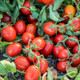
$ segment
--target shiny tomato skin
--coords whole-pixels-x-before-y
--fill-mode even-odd
[[[45,34],[50,35],[55,35],[57,30],[57,27],[55,31],[55,28],[50,28],[52,24],[53,26],[54,24],[54,22],[50,21],[46,23],[45,24],[43,27],[43,32],[44,30]]]
[[[19,20],[15,23],[14,27],[16,31],[16,33],[21,35],[22,34],[26,31],[26,24],[23,20]]]
[[[42,0],[43,3],[48,5],[49,4],[54,1],[52,0]]]
[[[34,62],[38,59],[34,56],[32,59],[29,55],[28,57],[29,61],[33,63]],[[36,54],[38,56],[40,56],[40,53],[35,51],[33,51],[35,55]]]
[[[6,51],[8,55],[8,56],[13,57],[18,56],[16,55],[20,54],[22,47],[20,43],[13,43],[11,44],[7,47]]]
[[[14,28],[12,27],[14,26],[8,26],[6,27],[1,30],[1,34],[4,39],[5,40],[9,42],[11,42],[15,40],[16,38],[16,32]]]
[[[65,8],[64,13],[69,16],[70,16],[71,13],[74,17],[76,12],[76,11],[74,6],[72,5],[67,5]]]
[[[27,19],[29,23],[36,22],[37,22],[37,19],[36,18],[32,18],[31,15],[28,15]]]
[[[43,3],[43,1],[42,0],[38,0],[38,2]]]
[[[65,48],[63,47],[65,46],[55,46],[53,49],[53,54],[57,59],[58,57],[59,51]]]
[[[35,34],[37,29],[37,27],[36,26],[32,24],[28,24],[26,28],[26,32],[32,32],[30,33]]]
[[[25,15],[31,15],[31,11],[27,9],[23,8],[21,8],[21,12]],[[29,1],[25,1],[23,5],[23,7],[26,7],[30,9],[31,4],[30,3]]]
[[[54,38],[54,42],[57,44],[59,42],[64,40],[64,39],[62,34],[57,34]]]
[[[23,33],[22,37],[22,41],[26,44],[28,44],[28,43],[31,38],[32,41],[35,37],[32,33],[28,32],[24,32],[26,33]]]
[[[20,56],[16,58],[15,61],[16,68],[23,71],[24,70],[25,70],[30,66],[30,62],[29,61],[26,57],[22,56]]]
[[[57,64],[57,70],[62,72],[66,72],[67,62],[69,61],[66,60],[64,61],[59,61]]]
[[[39,68],[33,65],[31,65],[26,71],[25,76],[25,80],[38,80],[40,73],[40,72]]]
[[[40,48],[35,48],[39,51],[42,50],[45,46],[46,43],[44,39],[40,37],[37,37],[33,39],[32,44],[34,44],[38,47]]]
[[[58,56],[59,59],[67,59],[68,57],[68,50],[67,49],[63,49],[59,51]]]
[[[73,41],[69,41],[71,40],[69,39],[66,41],[66,43],[69,47],[73,47],[77,45],[77,42]],[[78,39],[78,37],[76,36],[69,36],[69,38],[72,38]]]
[[[80,31],[80,18],[76,18],[78,19],[73,20],[70,25],[72,25],[70,26],[75,25],[70,29],[75,32],[77,31]]]
[[[4,13],[3,14],[3,18],[1,20],[1,22],[7,23],[5,22],[11,22],[11,18],[8,14]]]
[[[47,56],[51,54],[53,47],[53,43],[51,43],[48,41],[46,41],[45,47],[39,52],[45,56]]]

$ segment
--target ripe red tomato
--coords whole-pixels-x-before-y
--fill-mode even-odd
[[[40,73],[40,72],[39,68],[33,65],[31,65],[26,71],[25,76],[25,80],[38,80]]]
[[[50,21],[46,23],[45,24],[43,27],[44,32],[49,35],[55,35],[57,31],[57,27],[56,29],[54,28],[50,28],[52,24],[53,26],[54,24],[54,22]]]
[[[57,70],[62,72],[66,72],[66,69],[68,60],[64,60],[66,61],[59,61],[57,64]]]
[[[55,0],[51,0],[53,1],[49,4],[48,5],[47,7],[49,7],[49,5],[53,5]]]
[[[68,57],[68,50],[67,49],[63,49],[59,51],[58,56],[59,59],[67,59]]]
[[[62,23],[57,24],[60,26],[63,26],[63,27],[58,28],[58,32],[60,33],[64,33],[63,34],[67,31],[66,26],[64,26],[66,24]]]
[[[69,47],[73,47],[78,44],[76,43],[78,42],[72,41],[69,39],[66,41],[66,43]],[[76,36],[69,36],[69,38],[72,38],[78,39],[78,37]]]
[[[8,55],[8,56],[13,57],[18,56],[16,55],[20,54],[22,47],[20,43],[13,43],[11,44],[7,47],[6,51]]]
[[[29,61],[33,63],[34,62],[38,59],[34,56],[32,59],[29,55],[28,57]],[[40,53],[35,51],[32,52],[38,56],[40,56]]]
[[[59,51],[65,48],[63,47],[65,46],[55,46],[53,49],[53,54],[57,59],[58,57]]]
[[[80,19],[78,18],[74,20],[73,20],[70,25],[74,26],[70,28],[71,30],[75,31],[79,31],[80,29]]]
[[[29,61],[26,57],[22,56],[20,56],[16,58],[15,61],[16,68],[20,70],[25,70],[30,66],[30,62]]]
[[[45,40],[44,39],[40,37],[37,37],[33,39],[32,44],[34,44],[38,47],[40,48],[35,48],[39,51],[42,50],[45,46]]]
[[[54,37],[54,41],[57,45],[57,43],[64,40],[63,35],[61,34],[59,34]]]
[[[31,15],[31,11],[27,9],[23,8],[21,8],[21,12],[25,15]],[[25,1],[23,5],[23,7],[26,7],[30,9],[31,4],[30,3],[29,1]]]
[[[43,3],[43,1],[42,0],[38,0],[38,2]]]
[[[43,59],[42,60],[41,58],[40,63],[41,75],[42,75],[47,71],[48,65],[47,61]],[[36,61],[35,65],[37,65],[38,62]]]
[[[50,37],[51,40],[54,44],[54,37]]]
[[[31,15],[28,15],[27,19],[29,23],[36,22],[37,22],[37,19],[36,18],[32,18]]]
[[[70,16],[71,13],[74,17],[75,16],[76,10],[74,6],[72,5],[67,5],[65,8],[65,9],[64,13],[69,16]]]
[[[76,58],[73,56],[75,55],[71,56],[70,57],[70,61],[72,62],[71,66],[73,67],[77,67],[80,63],[80,57]]]
[[[26,28],[26,32],[32,32],[30,33],[35,34],[36,32],[36,28],[37,30],[36,26],[32,24],[28,24]]]
[[[25,32],[22,36],[22,40],[25,44],[29,44],[28,43],[30,39],[33,40],[35,36],[31,33],[29,32]]]
[[[15,40],[16,38],[16,32],[14,28],[12,27],[14,26],[10,26],[6,27],[1,30],[1,34],[4,39],[5,40],[9,42],[11,42]]]
[[[8,14],[4,13],[3,14],[3,18],[1,20],[1,22],[7,23],[5,22],[11,22],[11,18]]]
[[[19,33],[20,35],[24,33],[26,30],[26,23],[22,20],[20,20],[16,22],[14,26],[15,29],[18,35]]]
[[[52,0],[42,0],[43,3],[48,5],[49,4],[54,1]]]
[[[47,56],[51,54],[53,47],[53,42],[52,44],[48,41],[49,42],[46,41],[45,47],[39,52],[45,56]]]

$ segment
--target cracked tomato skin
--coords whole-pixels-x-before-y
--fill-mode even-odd
[[[42,0],[43,3],[47,5],[51,3],[52,2],[54,1],[52,0]]]
[[[57,30],[58,30],[57,27],[55,31],[55,28],[50,28],[52,24],[53,26],[55,23],[51,21],[50,21],[46,23],[45,23],[43,27],[43,32],[44,30],[45,34],[50,35],[55,35]]]
[[[7,47],[6,51],[8,55],[8,56],[13,57],[18,56],[16,55],[20,54],[22,47],[20,43],[13,43],[11,44]]]
[[[25,80],[38,80],[40,73],[40,72],[39,68],[33,65],[32,65],[29,67],[28,68],[26,71],[25,76]]]
[[[27,9],[23,8],[21,8],[21,12],[25,15],[31,15],[31,11]],[[29,1],[25,1],[23,5],[23,7],[26,7],[30,9],[31,4],[30,3]]]
[[[21,35],[22,34],[26,31],[26,23],[22,20],[20,20],[16,22],[14,26],[14,27],[16,31],[16,33]]]
[[[16,32],[14,28],[12,27],[14,26],[10,26],[6,27],[1,30],[1,34],[4,39],[5,40],[9,42],[11,42],[15,40],[16,38]]]
[[[23,71],[24,70],[25,70],[30,66],[30,62],[29,61],[26,57],[22,56],[20,56],[16,58],[15,61],[16,68]]]

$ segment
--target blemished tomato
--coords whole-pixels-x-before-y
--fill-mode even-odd
[[[70,57],[70,61],[72,62],[71,66],[73,67],[77,67],[80,63],[80,57],[76,58],[76,57],[73,56],[75,55],[71,56]],[[74,58],[73,59],[73,57],[74,57]]]
[[[66,41],[66,43],[69,47],[73,47],[77,45],[77,42],[73,41],[72,41],[69,39]],[[69,38],[72,38],[78,39],[78,37],[76,36],[69,36]]]
[[[69,16],[72,14],[74,16],[75,16],[76,10],[74,6],[72,5],[67,5],[65,8],[65,9],[64,13]]]
[[[32,24],[28,24],[26,28],[26,32],[32,32],[30,33],[35,34],[36,32],[37,27],[36,26]]]
[[[71,30],[74,31],[80,31],[80,18],[76,18],[78,19],[73,20],[70,25],[74,27],[71,27]]]
[[[59,51],[58,56],[59,59],[67,59],[68,57],[68,50],[67,49],[63,49]]]
[[[46,41],[45,47],[39,52],[45,56],[47,56],[51,54],[53,47],[53,43],[51,43],[48,41]]]
[[[11,44],[7,47],[6,51],[8,55],[8,56],[13,57],[18,56],[16,55],[20,54],[22,47],[20,43],[13,43]]]
[[[55,35],[58,29],[56,28],[57,29],[53,28],[49,28],[52,26],[50,25],[54,25],[54,22],[50,21],[46,23],[45,24],[43,27],[44,32],[49,35]]]
[[[30,62],[29,61],[26,57],[22,56],[20,56],[16,58],[15,61],[16,68],[20,70],[25,70],[30,66]]]
[[[62,34],[57,34],[54,38],[54,42],[57,44],[59,42],[64,40],[64,39]]]
[[[38,80],[40,73],[40,72],[39,68],[33,65],[31,65],[26,71],[25,76],[25,80]]]
[[[16,31],[16,33],[21,35],[22,34],[26,31],[26,24],[23,20],[19,20],[15,23],[14,27]]]
[[[27,9],[23,8],[21,8],[21,12],[25,15],[31,15],[31,11]],[[30,3],[29,1],[25,1],[23,5],[23,7],[26,7],[30,9],[31,4]]]
[[[66,27],[64,23],[59,23],[58,26],[59,24],[60,28],[58,28],[58,32],[60,33],[64,33],[63,34],[67,31]],[[61,27],[62,26],[64,27]]]
[[[49,4],[54,1],[52,0],[42,0],[43,3],[48,5]]]
[[[11,22],[11,18],[8,14],[4,13],[3,14],[3,19],[2,17],[1,22],[5,22],[3,23],[7,22]]]
[[[40,37],[37,37],[33,39],[32,44],[34,44],[38,47],[40,48],[36,48],[39,52],[41,50],[45,47],[45,43],[46,43],[44,39]]]
[[[9,42],[11,42],[15,40],[16,38],[16,32],[14,28],[12,27],[14,26],[8,26],[6,27],[1,30],[1,34],[4,39],[5,40]]]
[[[58,58],[58,54],[60,50],[64,49],[64,46],[55,46],[53,49],[53,55],[57,58]]]
[[[29,23],[36,22],[37,22],[37,19],[36,18],[32,18],[31,15],[28,15],[27,19]]]
[[[31,38],[32,41],[35,37],[32,33],[28,32],[24,32],[26,33],[23,33],[22,37],[22,41],[26,44],[28,44],[28,43]]]
[[[66,72],[66,69],[68,60],[64,60],[66,61],[59,61],[57,64],[57,70],[62,72]]]
[[[47,61],[43,59],[42,60],[41,58],[40,63],[41,75],[42,75],[47,71],[48,65]],[[38,62],[36,61],[35,65],[37,65]]]
[[[33,63],[34,62],[38,59],[34,56],[32,59],[29,55],[28,57],[29,61]],[[40,56],[40,53],[35,51],[32,52],[38,56]]]
[[[43,3],[43,1],[42,0],[38,0],[38,2]]]

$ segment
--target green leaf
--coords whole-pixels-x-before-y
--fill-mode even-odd
[[[71,36],[72,34],[73,36],[73,32],[72,31],[68,29],[66,33],[66,34]]]
[[[37,18],[39,14],[36,12],[32,12],[31,18],[32,17],[33,18]]]
[[[2,18],[3,18],[3,14],[0,13],[0,23]]]
[[[5,75],[4,80],[8,80],[8,77],[6,76]]]
[[[80,80],[80,73],[79,73],[74,80]]]

